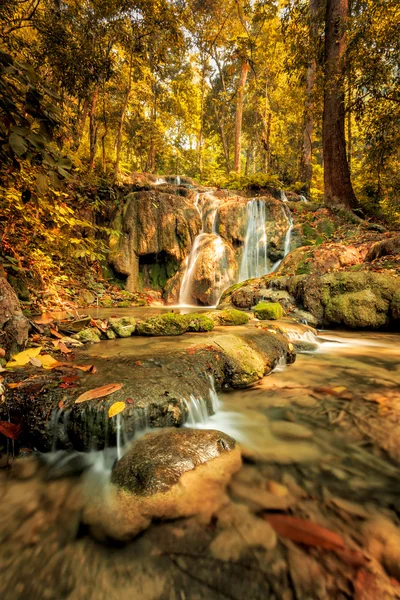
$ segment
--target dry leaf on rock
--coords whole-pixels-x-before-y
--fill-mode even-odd
[[[109,395],[117,391],[122,388],[122,384],[118,383],[114,383],[112,384],[108,384],[88,391],[80,395],[74,403],[81,403],[89,400],[101,398]]]
[[[6,437],[13,440],[17,440],[19,436],[21,428],[20,425],[18,425],[11,423],[7,421],[0,421],[0,433],[4,435]]]
[[[39,355],[43,347],[38,347],[36,348],[30,348],[19,353],[13,356],[11,360],[6,365],[6,367],[11,368],[19,367],[28,364],[31,358]]]
[[[111,418],[119,414],[124,410],[126,406],[124,402],[116,402],[110,406],[108,413],[108,417]]]

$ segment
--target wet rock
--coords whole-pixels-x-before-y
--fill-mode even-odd
[[[73,337],[78,340],[85,343],[97,343],[101,341],[100,338],[100,334],[98,330],[93,328],[84,328],[86,329],[82,329],[79,333],[75,334],[74,335]]]
[[[234,305],[235,306],[242,309],[249,309],[253,307],[255,303],[256,299],[255,289],[249,285],[243,285],[239,284],[238,287],[234,286],[229,290],[233,290],[231,297],[231,300]],[[223,308],[223,302],[220,307]]]
[[[366,262],[370,262],[383,256],[400,254],[400,234],[392,238],[382,240],[376,243],[369,249],[365,259]]]
[[[250,315],[246,312],[235,309],[228,309],[224,310],[220,310],[209,313],[209,317],[213,319],[214,323],[221,326],[234,326],[243,325],[247,324],[250,319]]]
[[[111,494],[106,503],[88,509],[85,516],[86,522],[93,526],[102,526],[107,534],[122,540],[134,536],[148,526],[152,519],[171,519],[198,514],[206,514],[210,515],[226,502],[225,489],[231,477],[241,466],[240,452],[232,438],[215,430],[199,430],[185,429],[171,430],[165,429],[157,433],[148,434],[135,442],[113,469],[111,477],[112,489]]]
[[[84,307],[92,305],[95,301],[95,297],[93,293],[88,290],[81,290],[79,293],[78,298],[78,302],[80,306],[84,306]]]
[[[117,338],[117,336],[115,332],[111,329],[109,329],[106,331],[106,335],[107,339],[112,340]]]
[[[227,357],[228,363],[229,383],[235,388],[244,388],[261,379],[265,372],[265,364],[261,355],[253,350],[244,340],[236,336],[230,335],[225,335],[218,338],[218,345],[223,351]]]
[[[150,336],[169,336],[180,335],[186,332],[189,326],[188,321],[185,315],[173,313],[166,313],[151,318],[137,324],[137,331],[139,335]]]
[[[261,288],[255,295],[257,303],[265,302],[272,303],[279,303],[285,311],[286,311],[293,307],[294,303],[294,300],[291,295],[287,292],[283,290],[278,290]]]
[[[10,275],[8,277],[8,281],[13,288],[19,299],[19,300],[27,302],[30,300],[30,295],[26,280],[24,277],[18,277]]]
[[[135,332],[136,328],[136,319],[129,317],[123,317],[121,318],[111,318],[108,320],[111,327],[118,337],[123,338],[129,337]]]
[[[192,313],[193,314],[185,315],[188,327],[187,331],[192,332],[206,332],[214,330],[214,320],[208,315]]]
[[[259,302],[254,308],[254,312],[256,317],[262,320],[275,320],[279,319],[283,317],[285,313],[280,303],[274,302]]]
[[[69,321],[65,323],[60,323],[58,328],[62,331],[78,333],[89,326],[92,317],[88,317],[84,317],[73,321]]]
[[[233,481],[229,487],[234,498],[243,501],[250,506],[251,509],[258,511],[263,509],[266,510],[287,510],[288,508],[296,503],[296,499],[287,492],[287,489],[285,495],[278,495],[260,487],[250,486],[239,482]]]
[[[13,289],[5,277],[0,276],[0,327],[4,332],[4,336],[2,340],[2,347],[6,352],[7,359],[13,354],[17,353],[20,349],[24,347],[27,341],[30,326],[29,322],[23,314],[17,297]]]
[[[312,313],[299,309],[293,309],[295,310],[291,310],[289,316],[293,318],[297,321],[301,323],[304,323],[314,328],[318,326],[318,320]]]
[[[366,546],[369,552],[379,561],[383,563],[389,574],[397,579],[400,579],[400,528],[396,527],[393,523],[384,517],[378,516],[364,524],[363,529],[363,533]]]
[[[287,421],[272,421],[271,424],[271,430],[273,434],[283,438],[294,439],[308,439],[312,438],[312,432],[308,429],[302,425],[294,423]]]

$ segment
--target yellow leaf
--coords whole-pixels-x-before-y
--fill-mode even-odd
[[[336,387],[332,388],[334,392],[338,393],[339,394],[347,390],[348,389],[344,386],[338,386],[340,387]]]
[[[31,357],[35,357],[39,355],[42,348],[38,347],[36,348],[30,348],[13,356],[11,361],[6,364],[6,367],[11,368],[23,366],[29,363]]]
[[[80,395],[74,403],[79,403],[87,401],[87,400],[96,399],[109,395],[122,388],[122,384],[108,384],[88,391]]]
[[[47,354],[48,355],[42,355],[37,358],[41,361],[42,367],[47,369],[51,369],[59,364],[60,363],[51,356]]]
[[[116,402],[110,406],[108,413],[109,418],[111,418],[122,412],[125,408],[125,403],[123,402]]]

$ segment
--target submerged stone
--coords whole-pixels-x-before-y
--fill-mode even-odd
[[[275,320],[279,319],[284,316],[285,313],[281,305],[277,302],[260,302],[255,306],[254,311],[256,317],[262,320],[266,320],[267,319],[271,320]]]
[[[129,337],[135,332],[136,326],[136,320],[131,317],[123,317],[119,318],[110,318],[109,323],[112,329],[117,335],[119,337],[124,338]]]

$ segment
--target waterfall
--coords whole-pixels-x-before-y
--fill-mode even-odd
[[[191,395],[189,400],[183,399],[188,411],[188,417],[185,424],[187,426],[194,427],[203,426],[207,424],[210,418],[207,401],[203,397],[197,398]],[[209,399],[211,403],[212,413],[213,415],[220,409],[220,401],[215,387],[215,383],[213,377],[209,377],[210,384],[209,395]]]
[[[226,248],[222,239],[217,230],[218,198],[213,197],[211,193],[207,192],[201,194],[197,193],[195,197],[194,205],[200,216],[202,223],[202,229],[195,239],[191,250],[185,262],[185,268],[180,290],[179,299],[179,305],[184,306],[196,304],[193,297],[193,281],[197,262],[202,252],[211,246],[213,251],[213,256],[215,261],[213,290],[210,300],[211,306],[215,305],[218,301],[221,294],[227,288],[231,282],[229,276],[229,266],[226,254]]]
[[[303,202],[308,203],[308,202],[307,198],[303,195],[300,195],[300,201]]]
[[[175,184],[176,186],[180,186],[181,184],[181,180],[180,176],[176,176],[175,179]]]
[[[284,191],[282,190],[280,190],[280,198],[282,202],[288,202],[288,199]]]
[[[253,199],[247,203],[247,228],[241,264],[239,274],[239,282],[252,278],[259,277],[268,273],[267,254],[267,236],[265,226],[265,204],[262,200]]]
[[[284,206],[284,212],[288,222],[288,227],[285,238],[284,251],[284,256],[285,258],[290,251],[291,240],[291,236],[294,224],[290,210],[287,206]]]

